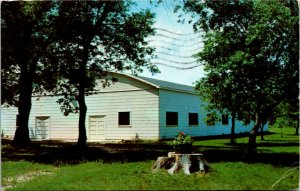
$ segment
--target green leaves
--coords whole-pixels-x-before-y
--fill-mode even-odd
[[[204,49],[195,55],[200,63],[204,63],[204,70],[208,73],[205,77],[199,81],[197,87],[200,94],[204,99],[209,101],[211,108],[226,109],[230,111],[237,111],[240,118],[249,119],[249,114],[253,115],[258,110],[265,115],[269,115],[271,110],[280,102],[288,97],[294,97],[291,99],[297,99],[296,88],[297,84],[295,76],[299,77],[299,72],[296,66],[299,59],[299,25],[298,8],[296,1],[265,1],[261,0],[253,1],[187,1],[184,5],[183,10],[191,12],[198,15],[198,20],[193,21],[195,29],[203,29],[204,33]],[[293,93],[286,89],[294,89]]]
[[[175,145],[179,145],[192,144],[192,139],[190,135],[187,135],[183,132],[179,132],[178,135],[176,135],[173,139],[172,144]]]
[[[40,67],[38,63],[39,59],[45,55],[45,51],[47,47],[51,42],[53,31],[53,25],[51,17],[53,17],[52,11],[55,7],[55,3],[51,1],[38,2],[28,1],[25,2],[21,1],[15,1],[11,2],[3,2],[1,8],[1,29],[2,33],[1,38],[1,50],[2,54],[1,65],[1,73],[3,81],[1,91],[2,99],[2,103],[7,103],[13,105],[18,105],[18,95],[24,94],[20,92],[21,87],[31,87],[32,83],[39,84],[43,83],[45,78],[41,78],[39,72],[36,71],[40,69]],[[31,92],[30,88],[27,88],[26,91]]]

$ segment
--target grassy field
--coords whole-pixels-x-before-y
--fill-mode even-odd
[[[258,152],[282,153],[299,153],[299,137],[295,136],[295,129],[293,128],[269,128],[269,134],[265,136],[264,135],[264,140],[261,140],[260,136],[257,137],[257,140]],[[244,138],[240,138],[235,142],[238,143],[234,146],[225,143],[229,143],[229,139],[218,139],[210,140],[198,141],[194,144],[197,146],[202,147],[208,146],[213,147],[211,146],[220,147],[229,147],[231,148],[239,146],[242,147],[248,146],[247,145],[249,137],[242,137]]]
[[[189,176],[185,175],[181,172],[170,176],[164,169],[154,173],[150,170],[157,156],[165,155],[169,148],[168,142],[152,143],[144,143],[124,147],[124,144],[112,145],[100,145],[87,151],[78,151],[72,144],[62,145],[53,144],[44,148],[38,146],[25,150],[14,150],[15,148],[7,145],[3,145],[2,150],[2,184],[6,190],[196,190],[270,190],[275,189],[284,190],[299,189],[299,136],[294,136],[294,129],[283,129],[283,134],[280,129],[270,129],[271,133],[265,136],[265,140],[261,142],[258,136],[258,153],[255,159],[250,160],[242,153],[248,138],[238,138],[236,146],[227,145],[229,139],[207,140],[195,141],[195,148],[202,152],[213,170],[206,174],[193,174]],[[104,150],[113,154],[103,157]],[[130,151],[125,150],[126,147]]]

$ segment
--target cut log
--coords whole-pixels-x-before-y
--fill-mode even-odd
[[[156,171],[162,168],[167,169],[171,168],[174,164],[175,162],[175,158],[173,157],[158,157],[156,161],[152,167],[152,171]]]
[[[173,174],[180,171],[182,168],[183,172],[187,175],[190,175],[191,173],[198,172],[204,173],[208,172],[209,168],[208,164],[201,153],[187,154],[180,154],[170,153],[169,155],[176,159],[174,164],[168,171],[169,174]]]

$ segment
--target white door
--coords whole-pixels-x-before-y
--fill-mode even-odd
[[[49,139],[49,131],[50,121],[50,117],[48,116],[38,116],[40,117],[36,117],[35,122],[35,130],[34,134],[36,139]]]
[[[104,117],[106,116],[90,116],[89,119],[89,141],[104,141],[105,139],[105,124]]]

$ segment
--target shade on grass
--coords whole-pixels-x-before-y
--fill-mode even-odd
[[[52,173],[35,177],[31,180],[26,182],[18,183],[10,190],[112,190],[192,190],[190,189],[203,190],[209,189],[218,190],[231,190],[235,189],[246,190],[260,189],[261,190],[268,190],[288,171],[287,176],[276,184],[273,189],[287,190],[299,188],[299,162],[299,136],[294,136],[294,129],[283,129],[283,134],[281,134],[281,129],[269,129],[274,133],[265,136],[265,141],[260,141],[258,136],[258,148],[259,156],[266,160],[257,160],[251,163],[247,163],[246,160],[238,160],[241,158],[235,158],[241,153],[239,151],[247,141],[247,138],[239,138],[237,141],[237,146],[230,146],[227,139],[197,141],[195,144],[198,149],[211,155],[207,158],[213,171],[205,175],[195,174],[187,176],[182,173],[170,175],[163,169],[154,174],[150,170],[155,161],[153,160],[138,162],[118,163],[104,163],[100,160],[95,162],[82,161],[81,163],[74,165],[63,163],[58,167],[53,164],[49,164],[33,163],[29,161],[2,161],[2,178],[12,177],[11,178],[37,170],[48,170]],[[229,153],[237,153],[231,160],[224,160],[224,156]],[[295,167],[292,171],[291,165],[295,162]],[[273,159],[279,163],[270,163]],[[281,156],[280,160],[274,156]],[[218,154],[223,150],[223,155]],[[149,142],[147,146],[151,146],[151,142]],[[289,159],[287,163],[282,162]],[[215,153],[214,155],[210,151]],[[262,157],[269,156],[266,158]]]
[[[206,175],[195,174],[188,176],[181,173],[173,175],[169,175],[163,170],[156,173],[151,173],[150,168],[154,161],[147,161],[147,162],[104,164],[101,162],[94,162],[86,163],[74,166],[67,166],[61,167],[59,171],[49,176],[40,176],[29,182],[23,183],[11,190],[104,190],[158,190],[170,189],[173,190],[180,190],[195,189],[199,190],[208,189],[247,189],[264,189],[262,190],[270,189],[273,184],[280,178],[283,173],[289,169],[288,167],[276,167],[266,164],[249,164],[238,162],[215,163],[211,165],[214,170]],[[295,171],[285,180],[276,185],[274,189],[294,189],[298,187],[298,175],[299,171]]]

